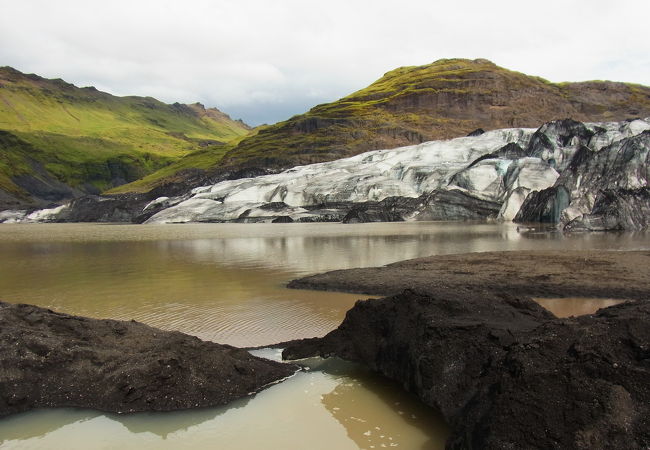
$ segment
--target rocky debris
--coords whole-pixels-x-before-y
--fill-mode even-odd
[[[413,210],[409,207],[414,203],[414,199],[399,197],[392,197],[378,202],[368,202],[356,204],[352,204],[350,209],[343,219],[342,223],[358,223],[381,222],[399,222],[404,221],[404,215],[408,214]]]
[[[554,251],[485,252],[454,255],[441,255],[402,261],[385,266],[339,270],[314,275],[291,281],[288,287],[300,289],[326,290],[384,295],[396,294],[406,289],[415,289],[421,292],[434,291],[441,287],[452,290],[461,289],[480,292],[487,290],[494,292],[506,291],[514,295],[540,297],[592,297],[626,299],[641,299],[650,298],[650,251],[573,251]]]
[[[474,197],[460,190],[454,189],[448,190],[437,190],[427,196],[423,206],[411,213],[410,217],[417,220],[443,221],[448,220],[483,220],[487,218],[496,218],[501,206],[499,203]]]
[[[52,220],[58,222],[132,222],[134,218],[147,213],[143,211],[143,206],[147,203],[148,197],[144,195],[139,195],[132,194],[128,195],[119,195],[107,197],[93,196],[85,196],[74,200],[60,213]]]
[[[408,290],[392,297],[357,302],[339,327],[324,337],[293,342],[284,350],[283,357],[293,359],[316,355],[338,357],[361,363],[397,381],[427,404],[439,410],[449,423],[452,431],[446,447],[450,449],[606,449],[613,448],[644,449],[650,447],[650,346],[650,300],[630,302],[599,310],[596,314],[559,320],[528,298],[487,290],[446,289],[437,287],[421,293]]]
[[[620,230],[640,230],[647,229],[650,224],[650,188],[645,187],[638,189],[627,190],[623,189],[602,191],[597,194],[591,214],[585,214],[567,223],[564,229],[568,231],[597,231]]]
[[[528,196],[514,219],[517,222],[539,222],[556,223],[568,230],[632,230],[645,229],[648,225],[647,212],[650,208],[649,198],[647,194],[648,180],[650,176],[650,125],[648,121],[634,120],[620,125],[618,129],[610,130],[601,127],[599,132],[592,137],[590,141],[599,136],[598,142],[607,144],[613,137],[602,137],[607,134],[623,137],[599,149],[583,146],[577,149],[572,158],[553,186]]]
[[[0,303],[0,416],[42,407],[81,407],[121,413],[140,411],[165,411],[219,405],[251,394],[294,373],[297,367],[254,357],[244,350],[201,340],[179,332],[163,331],[132,321],[101,320],[67,315],[31,305]]]
[[[485,129],[484,131],[482,128],[478,128],[476,129],[466,135],[471,137],[474,136],[478,136],[484,133],[485,133]]]
[[[495,217],[500,207],[492,202],[484,201],[474,198],[459,190],[437,190],[429,194],[424,194],[417,198],[390,197],[378,202],[351,203],[347,204],[348,211],[342,221],[346,223],[387,222],[396,222],[410,220],[480,220],[491,217]]]

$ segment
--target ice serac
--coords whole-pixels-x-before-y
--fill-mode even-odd
[[[648,120],[634,120],[621,123],[617,128],[611,124],[600,124],[594,127],[596,133],[589,139],[589,144],[580,146],[553,186],[528,196],[514,220],[518,222],[544,222],[557,223],[567,230],[603,230],[644,229],[648,227],[648,212],[650,208],[650,198],[648,194],[648,181],[650,177],[650,124]]]

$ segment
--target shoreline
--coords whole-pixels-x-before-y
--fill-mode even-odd
[[[290,288],[354,291],[388,296],[357,302],[339,327],[322,338],[303,339],[288,343],[282,357],[291,361],[311,356],[335,356],[359,363],[401,384],[404,389],[418,396],[423,403],[441,412],[451,429],[447,449],[570,448],[585,450],[616,448],[646,448],[650,443],[650,348],[650,277],[647,269],[650,255],[649,251],[543,251],[539,252],[515,251],[427,257],[403,261],[381,267],[332,271],[291,281]],[[536,296],[568,297],[578,295],[585,297],[626,298],[630,301],[600,309],[595,313],[560,319],[531,299]]]

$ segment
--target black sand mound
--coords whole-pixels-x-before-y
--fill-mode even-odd
[[[161,411],[220,405],[258,391],[268,384],[292,375],[297,367],[254,357],[244,350],[209,342],[178,332],[163,331],[132,321],[101,320],[68,315],[29,305],[0,303],[0,416],[40,407],[82,407],[114,412]]]
[[[285,348],[284,357],[291,359],[319,354],[325,356],[334,355],[361,363],[403,384],[406,389],[418,395],[423,402],[440,410],[453,428],[447,449],[650,449],[650,301],[634,301],[600,310],[597,314],[568,319],[557,319],[532,300],[488,292],[440,290],[421,294],[410,291],[391,297],[357,302],[340,327],[323,338],[297,341]]]

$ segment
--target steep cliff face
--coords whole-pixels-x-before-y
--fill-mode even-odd
[[[536,127],[540,124],[557,118],[570,117],[579,121],[618,121],[633,117],[650,116],[650,87],[613,82],[551,83],[545,80],[502,68],[486,60],[445,59],[424,66],[399,68],[388,73],[368,87],[332,103],[316,106],[306,113],[261,130],[257,135],[244,140],[226,155],[222,163],[227,166],[268,167],[283,169],[297,165],[332,160],[379,148],[391,148],[433,140],[463,136],[478,128],[489,129],[520,127]]]

